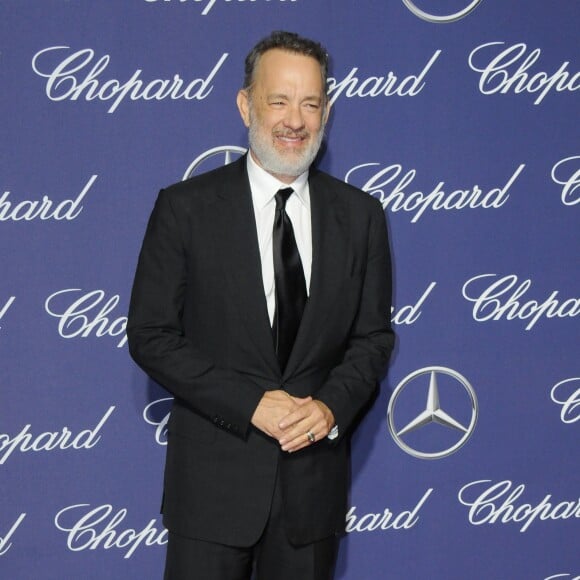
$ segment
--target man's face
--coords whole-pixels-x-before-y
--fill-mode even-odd
[[[250,90],[241,90],[238,94],[237,102],[243,121],[249,129],[250,149],[256,162],[267,171],[285,183],[291,183],[299,175],[308,169],[316,156],[322,142],[324,125],[328,116],[320,65],[314,58],[277,49],[272,49],[263,54],[257,64],[254,76],[254,82]]]

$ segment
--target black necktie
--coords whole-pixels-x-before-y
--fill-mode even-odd
[[[275,283],[276,305],[273,328],[276,351],[280,365],[281,371],[285,368],[297,334],[307,297],[304,273],[293,230],[292,224],[285,210],[285,206],[288,199],[293,192],[292,188],[286,188],[278,191],[275,196],[276,208],[273,230],[273,252]]]

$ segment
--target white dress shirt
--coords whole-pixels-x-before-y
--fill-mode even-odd
[[[257,231],[262,271],[262,276],[268,311],[271,325],[273,324],[275,309],[275,283],[273,259],[272,237],[276,203],[274,197],[279,189],[290,187],[295,191],[286,202],[286,211],[292,224],[297,246],[304,272],[307,295],[309,295],[312,259],[312,240],[310,198],[308,179],[308,172],[303,173],[290,184],[284,184],[260,167],[249,153],[247,157],[247,167],[250,184]]]
[[[252,196],[252,200],[255,217],[261,262],[263,284],[267,303],[267,307],[271,325],[273,325],[275,310],[275,278],[274,274],[272,237],[276,203],[274,197],[279,189],[290,187],[295,191],[288,199],[286,203],[286,211],[292,224],[295,238],[304,271],[307,295],[309,295],[312,261],[312,239],[310,195],[308,180],[308,172],[301,174],[290,184],[282,183],[258,165],[250,152],[247,156],[247,168]],[[335,439],[338,435],[338,426],[334,425],[328,435],[328,439]]]

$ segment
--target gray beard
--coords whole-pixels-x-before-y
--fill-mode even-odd
[[[258,130],[257,124],[250,113],[249,142],[250,147],[263,169],[272,174],[297,177],[308,170],[316,157],[321,146],[324,135],[324,131],[321,129],[316,140],[312,142],[304,152],[294,156],[284,156],[278,153],[270,142],[262,138]]]

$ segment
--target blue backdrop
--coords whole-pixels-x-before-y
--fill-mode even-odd
[[[125,324],[131,283],[144,228],[159,188],[237,157],[247,142],[235,105],[246,53],[259,38],[280,27],[319,39],[333,55],[329,90],[333,106],[321,167],[381,199],[391,231],[395,281],[394,322],[399,339],[387,379],[353,440],[352,489],[337,573],[339,580],[580,579],[580,471],[578,467],[580,416],[580,289],[579,2],[575,0],[510,2],[495,0],[126,0],[117,2],[0,0],[0,92],[2,151],[0,162],[0,340],[2,375],[0,385],[0,578],[10,580],[161,579],[166,538],[159,516],[168,396],[133,364],[126,349]]]

